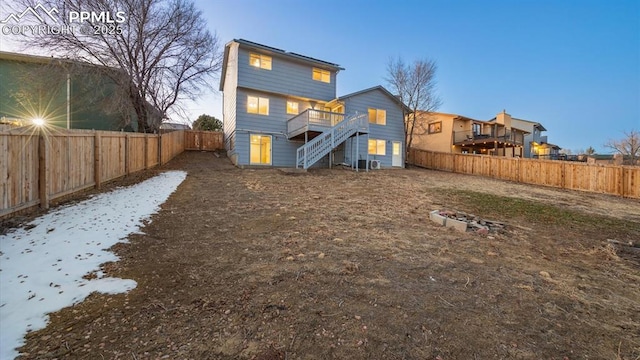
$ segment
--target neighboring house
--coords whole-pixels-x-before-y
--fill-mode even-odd
[[[478,120],[454,114],[431,112],[432,113],[419,112],[411,146],[410,147],[438,152],[482,154],[511,157],[523,157],[524,136],[529,132],[515,127],[509,114],[503,111],[494,118],[487,121]]]
[[[583,158],[586,157],[586,161],[588,164],[609,165],[634,165],[632,159],[630,155],[623,155],[619,153],[614,154],[597,154],[582,156]]]
[[[524,138],[524,157],[528,158],[551,159],[555,160],[560,158],[560,147],[556,145],[548,143],[547,136],[541,133],[546,130],[543,125],[538,122],[514,118],[512,118],[512,123],[514,127],[524,130],[528,132]]]
[[[186,124],[174,123],[165,122],[160,125],[160,130],[191,130],[190,126]]]
[[[243,167],[251,166],[296,167],[304,168],[345,164],[356,168],[373,167],[404,167],[404,151],[403,104],[380,85],[340,97],[336,97],[336,81],[338,72],[343,69],[337,64],[240,39],[228,43],[225,48],[220,89],[223,93],[223,119],[225,146],[229,157],[236,166]]]
[[[73,129],[118,130],[133,131],[138,129],[134,109],[127,109],[126,102],[120,102],[123,98],[112,81],[97,71],[95,65],[58,58],[4,52],[0,52],[0,118],[15,119],[29,125],[34,118],[43,118],[48,125]]]

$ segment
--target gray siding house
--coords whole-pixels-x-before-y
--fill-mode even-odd
[[[381,85],[340,97],[336,97],[336,83],[338,71],[343,70],[339,65],[241,39],[228,42],[225,48],[220,89],[223,93],[223,120],[225,147],[229,157],[237,167],[325,167],[334,164],[342,164],[356,168],[403,167],[405,154],[403,116],[403,105]]]
[[[526,158],[558,159],[560,147],[556,145],[548,143],[548,139],[547,135],[542,135],[542,132],[547,130],[541,123],[527,120],[513,118],[512,123],[514,127],[530,132],[524,136],[524,147],[523,156]]]

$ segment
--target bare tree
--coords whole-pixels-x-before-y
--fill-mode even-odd
[[[636,130],[624,131],[624,138],[618,140],[614,140],[610,139],[603,146],[623,155],[623,157],[628,157],[630,165],[636,165],[639,163],[640,155],[640,131]]]
[[[385,79],[393,92],[397,95],[399,100],[409,108],[404,110],[404,119],[405,141],[407,153],[411,146],[414,134],[424,134],[427,130],[426,126],[419,121],[417,121],[421,114],[426,115],[438,109],[442,103],[441,99],[436,93],[436,81],[435,76],[437,68],[437,64],[434,60],[428,59],[416,60],[410,65],[405,63],[401,57],[396,59],[390,59],[387,65],[387,75]]]
[[[22,7],[39,5],[47,9],[56,9],[59,15],[56,20],[43,15],[40,25],[71,30],[67,31],[45,31],[25,38],[27,46],[45,49],[55,55],[99,65],[103,75],[108,77],[123,90],[137,118],[139,131],[148,132],[157,129],[162,120],[170,113],[178,113],[183,100],[198,98],[203,89],[209,87],[211,77],[217,73],[221,67],[220,41],[207,30],[206,21],[201,12],[197,10],[191,0],[17,0]],[[102,18],[91,18],[82,22],[70,14],[102,14]]]
[[[587,155],[593,155],[597,152],[596,151],[592,146],[589,146],[585,151],[584,153]]]

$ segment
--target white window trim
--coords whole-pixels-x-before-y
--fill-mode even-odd
[[[267,116],[269,115],[269,98],[256,96],[248,95],[247,98],[247,113],[252,114]],[[256,99],[256,111],[254,112],[251,111],[250,102],[251,97],[252,98]],[[262,103],[264,105],[265,101],[266,103],[266,113],[260,113],[260,108]]]
[[[370,137],[369,141],[375,141],[376,143],[376,149],[375,153],[373,153],[369,152],[369,145],[367,142],[367,151],[369,155],[386,156],[386,140],[382,139],[371,139]],[[382,144],[384,148],[384,153],[380,153],[378,152],[379,150],[380,144]]]
[[[298,115],[299,113],[299,104],[297,101],[287,100],[286,109],[286,113],[289,114],[294,115]],[[289,104],[295,104],[295,112],[290,112],[289,109]]]
[[[249,62],[250,66],[260,69],[267,70],[271,70],[272,68],[272,58],[271,56],[255,53],[250,53],[249,58]],[[259,62],[259,66],[256,66],[252,61],[252,57],[257,57]],[[269,66],[267,67],[266,68],[265,63],[267,63],[266,59],[270,60],[268,62]]]
[[[326,83],[331,83],[331,73],[327,70],[319,68],[314,67],[312,70],[312,78],[314,81],[318,81]],[[315,76],[316,72],[320,74],[319,79],[316,79]],[[326,80],[326,82],[324,78],[326,77],[323,75],[327,75]]]
[[[369,121],[372,125],[373,124],[384,126],[386,125],[386,111],[385,109],[369,108],[368,107],[368,112],[373,111],[375,112],[375,120],[373,123],[370,118]],[[383,122],[379,122],[379,114],[383,113],[382,112],[384,113],[384,117]]]
[[[256,165],[271,166],[273,162],[273,136],[269,135],[262,134],[250,133],[249,135],[250,139],[249,156],[249,164],[252,165]],[[269,161],[268,163],[258,162],[252,162],[251,159],[251,137],[254,136],[265,137],[269,137],[270,151],[269,157]]]

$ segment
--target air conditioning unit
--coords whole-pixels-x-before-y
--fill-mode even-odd
[[[381,164],[380,160],[371,160],[370,163],[370,169],[377,170],[379,170],[381,168]]]

